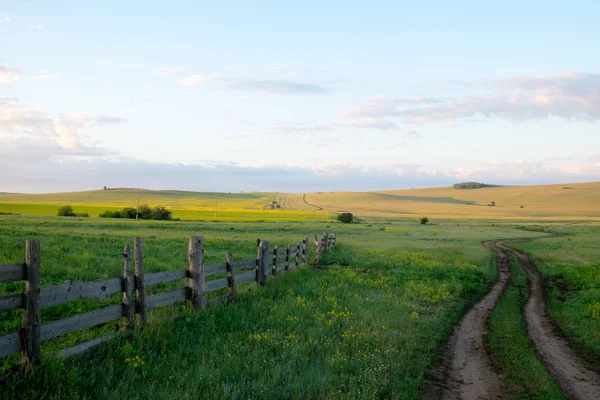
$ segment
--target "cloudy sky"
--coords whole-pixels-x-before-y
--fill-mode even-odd
[[[212,191],[267,191],[366,190],[437,186],[468,180],[499,184],[562,183],[600,180],[600,2],[594,1],[422,1],[305,1],[299,2],[195,1],[5,1],[0,2],[0,192],[40,192],[95,189],[103,186]]]

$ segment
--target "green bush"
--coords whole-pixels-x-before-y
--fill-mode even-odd
[[[139,205],[139,211],[135,208],[131,207],[127,207],[120,211],[106,211],[100,214],[100,218],[112,218],[135,219],[139,212],[139,219],[152,220],[173,220],[172,216],[172,212],[164,207],[159,205],[153,208],[146,204]]]
[[[61,207],[60,207],[58,211],[58,216],[71,217],[77,216],[73,210],[72,206],[68,205],[66,205]]]
[[[420,223],[423,224],[427,224],[429,221],[430,220],[426,217],[422,217],[420,220]]]
[[[352,223],[354,218],[353,214],[348,212],[344,212],[346,213],[341,213],[337,215],[337,220],[343,223]]]

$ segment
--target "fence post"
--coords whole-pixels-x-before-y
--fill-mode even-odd
[[[260,243],[258,251],[259,258],[258,267],[258,283],[264,286],[266,282],[267,278],[268,253],[269,242],[263,239]]]
[[[332,249],[335,248],[336,239],[336,235],[334,231],[332,234],[331,232],[332,244],[331,242],[331,247]]]
[[[237,300],[237,285],[233,263],[233,256],[231,251],[227,251],[226,256],[227,258],[226,265],[228,276],[228,284],[231,289],[231,296],[234,301]]]
[[[135,324],[135,304],[132,297],[133,285],[131,274],[130,249],[129,244],[126,244],[122,253],[124,262],[123,281],[122,289],[123,289],[123,309],[122,313],[125,318],[125,328],[130,331],[134,330]]]
[[[276,275],[277,271],[277,262],[278,252],[278,248],[277,244],[274,248],[273,260],[272,271],[272,275]]]
[[[26,270],[26,281],[25,294],[26,302],[25,309],[23,313],[23,323],[22,338],[23,358],[25,362],[32,364],[38,364],[41,360],[41,318],[40,295],[40,265],[41,261],[40,250],[40,243],[39,239],[26,239],[26,246],[25,258]]]
[[[189,279],[188,286],[188,307],[192,309],[202,309],[205,305],[204,269],[204,241],[202,236],[189,236],[188,253],[188,275]]]
[[[295,267],[298,268],[300,264],[301,254],[301,242],[298,242],[297,246],[296,244],[296,254]]]
[[[140,315],[140,319],[142,327],[146,325],[147,319],[147,314],[145,296],[144,273],[144,265],[143,242],[141,237],[134,237],[134,251],[135,273],[136,303],[136,310]]]
[[[290,245],[286,246],[286,252],[285,263],[284,270],[287,271],[289,270],[290,252]]]
[[[302,260],[302,264],[306,265],[308,262],[308,238],[304,238],[306,239],[303,239],[303,244],[302,255],[303,253]]]

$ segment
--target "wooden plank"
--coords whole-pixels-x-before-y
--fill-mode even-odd
[[[282,267],[277,267],[277,271],[276,274],[280,274],[281,272],[286,270],[285,267],[286,266],[280,266]]]
[[[146,287],[162,283],[168,283],[179,280],[185,279],[188,275],[188,270],[177,270],[173,271],[168,271],[146,274],[144,278],[144,282]]]
[[[231,296],[235,301],[237,298],[237,285],[234,265],[233,256],[231,251],[227,251],[226,256],[227,261],[226,263],[228,278],[228,285],[231,289]]]
[[[302,264],[305,265],[308,263],[308,238],[304,238],[306,239],[303,239],[302,248]]]
[[[226,276],[226,278],[222,278],[206,282],[205,284],[206,288],[206,292],[210,292],[222,289],[229,287],[229,280]]]
[[[295,267],[299,267],[301,260],[301,242],[298,242],[297,246],[296,247],[296,252]]]
[[[146,304],[148,310],[180,302],[186,301],[187,297],[187,288],[180,288],[165,292],[164,292],[151,295],[146,298]]]
[[[16,309],[24,308],[26,301],[25,303],[24,297],[25,297],[23,293],[17,293],[0,297],[0,312],[4,312]]]
[[[42,288],[40,295],[41,308],[45,308],[84,298],[106,298],[111,295],[122,291],[122,278],[112,278],[108,279],[86,282],[74,282],[68,281],[62,284]]]
[[[278,246],[274,246],[274,252],[272,260],[271,275],[276,275],[277,271],[277,264],[278,250]]]
[[[122,253],[124,261],[123,284],[123,297],[122,306],[123,316],[125,320],[125,329],[131,331],[135,329],[135,303],[132,296],[134,287],[132,276],[130,257],[130,247],[127,243],[124,248],[124,252]]]
[[[226,273],[227,271],[227,264],[225,263],[221,263],[219,264],[212,265],[208,266],[205,266],[205,269],[204,274],[205,278],[209,276],[222,273]]]
[[[39,239],[26,239],[26,254],[25,259],[27,280],[26,281],[25,295],[26,301],[25,310],[23,313],[23,337],[24,341],[23,348],[23,358],[27,363],[34,364],[40,363],[41,359],[41,318],[40,295],[40,266],[41,262],[40,251],[40,243]]]
[[[41,340],[44,341],[67,333],[94,326],[115,320],[120,319],[122,315],[122,304],[117,304],[74,316],[45,324],[42,325],[41,330]]]
[[[26,267],[24,263],[16,264],[0,265],[0,282],[16,281],[25,280],[26,278]]]
[[[21,349],[20,339],[19,332],[13,332],[5,335],[0,336],[0,358],[19,352]]]
[[[88,341],[84,343],[68,348],[64,349],[60,351],[55,354],[55,358],[66,358],[80,355],[84,354],[93,348],[103,343],[111,340],[115,338],[118,334],[109,334],[102,337]]]
[[[192,309],[201,309],[205,307],[205,296],[204,253],[204,240],[202,236],[190,236],[188,244],[188,274],[189,278],[188,283],[188,307]]]
[[[252,267],[254,269],[256,266],[256,260],[254,259],[250,260],[246,260],[234,261],[233,266],[235,270],[244,268],[248,268]]]
[[[145,285],[144,278],[144,265],[143,242],[141,237],[134,237],[134,251],[135,273],[135,278],[134,280],[136,292],[136,312],[140,314],[140,320],[142,327],[145,326],[147,321]]]
[[[270,256],[274,254],[274,248],[269,248],[271,249],[267,249],[266,253],[269,257]]]
[[[243,273],[236,276],[236,280],[239,286],[240,285],[249,282],[255,281],[256,279],[256,272],[254,271],[249,271],[244,273]]]

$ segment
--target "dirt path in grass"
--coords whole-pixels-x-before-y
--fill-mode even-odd
[[[528,334],[534,343],[538,357],[544,364],[559,385],[563,393],[567,399],[600,399],[600,376],[586,365],[573,351],[568,345],[567,341],[558,334],[546,312],[546,302],[544,296],[544,281],[540,274],[530,261],[526,254],[510,247],[505,243],[509,241],[501,241],[496,244],[501,248],[517,255],[521,263],[528,273],[530,293],[524,311]]]
[[[422,399],[499,399],[502,395],[499,378],[494,368],[487,349],[487,322],[490,314],[507,288],[510,277],[510,272],[507,256],[490,241],[483,244],[498,253],[498,267],[499,275],[498,280],[487,294],[466,313],[459,324],[454,330],[444,354],[432,367],[429,372],[431,377],[426,383],[422,392]]]

